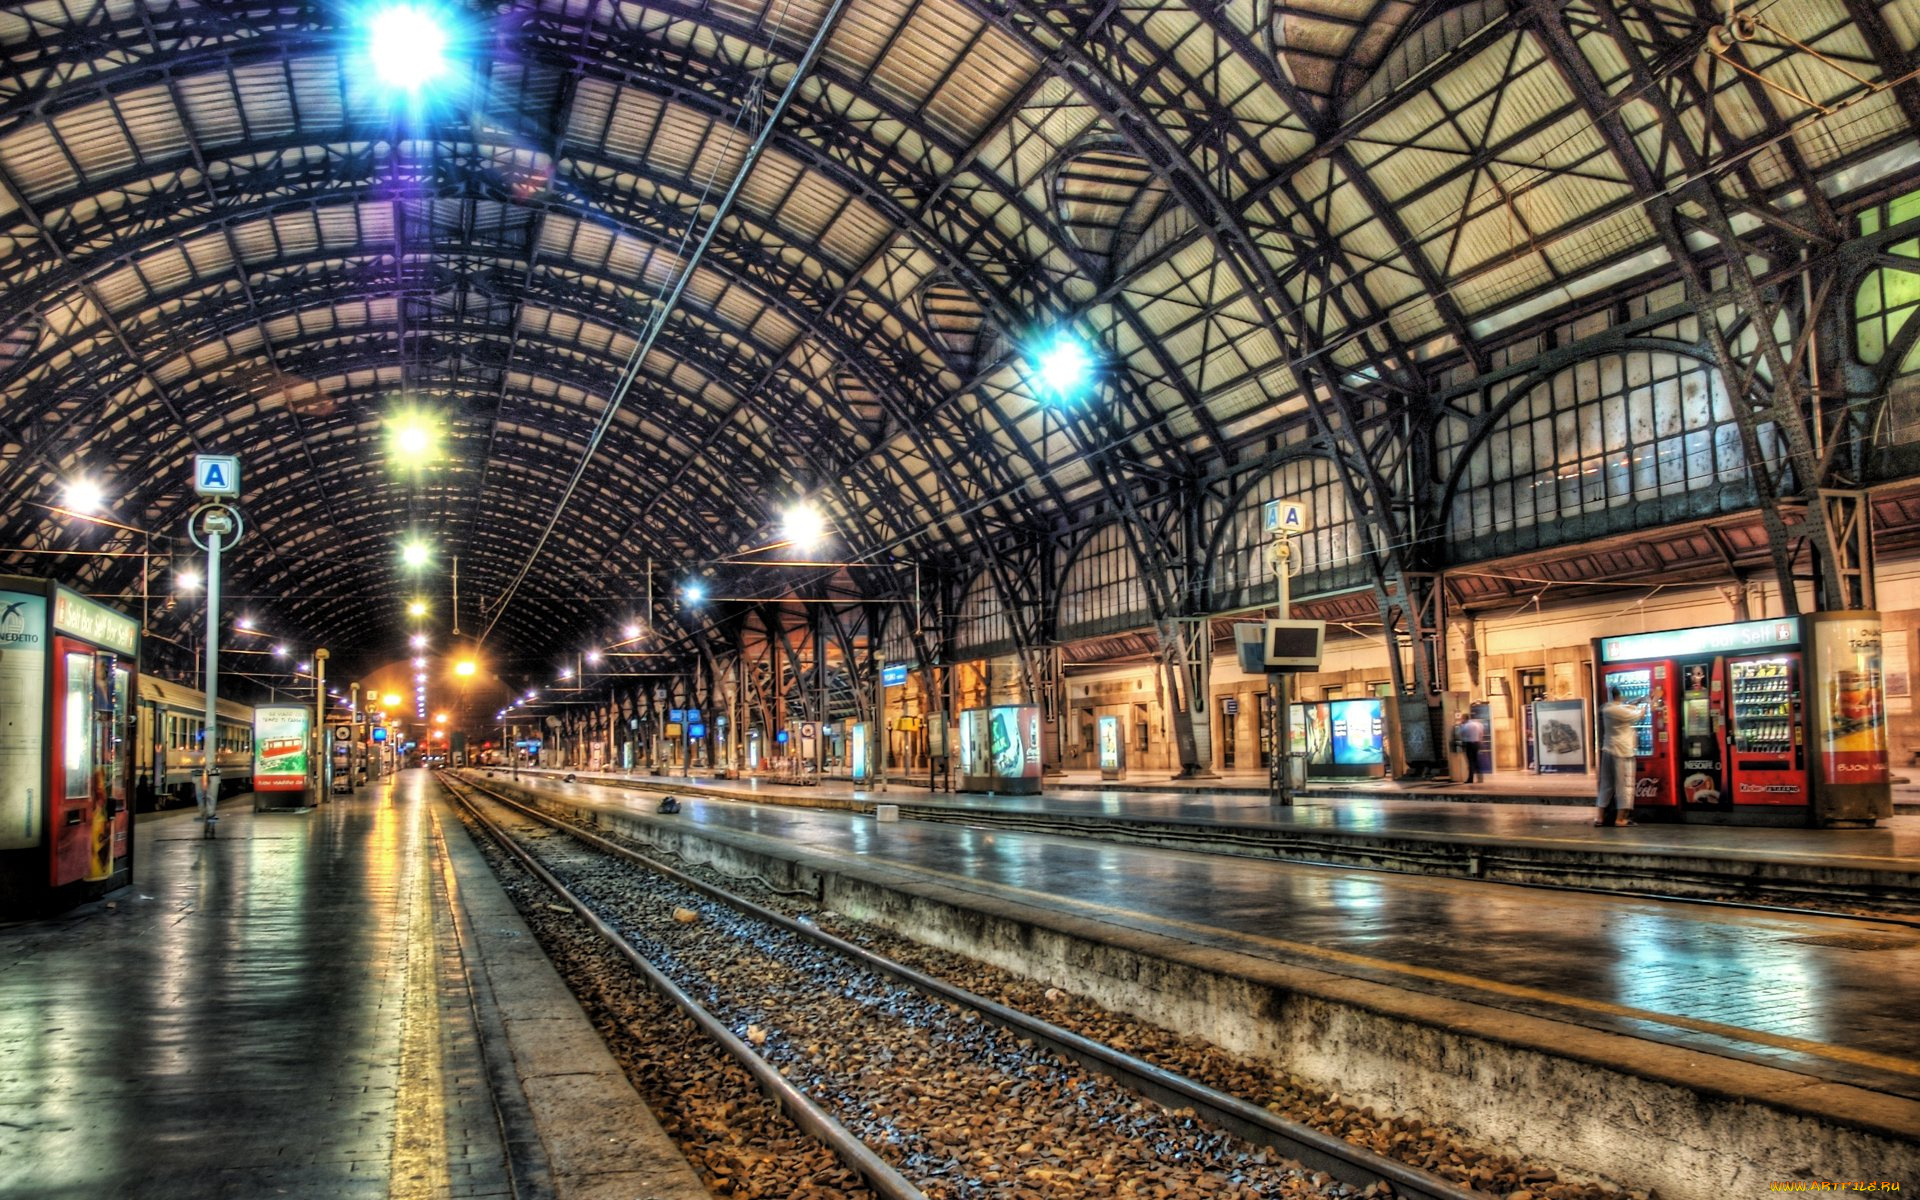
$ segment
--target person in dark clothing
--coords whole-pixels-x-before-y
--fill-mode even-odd
[[[1466,761],[1466,773],[1465,782],[1470,784],[1481,781],[1478,758],[1485,736],[1484,723],[1466,711],[1462,711],[1455,728],[1455,738]]]

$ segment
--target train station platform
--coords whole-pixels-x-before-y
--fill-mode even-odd
[[[1270,805],[1264,789],[1180,787],[1097,788],[1085,777],[1048,781],[1048,793],[1035,797],[930,792],[921,784],[893,782],[884,792],[833,779],[802,787],[762,780],[555,771],[538,773],[641,789],[804,807],[872,809],[881,803],[897,805],[904,818],[1223,855],[1357,867],[1497,882],[1857,912],[1920,913],[1920,815],[1897,815],[1872,829],[1822,830],[1799,828],[1656,824],[1594,828],[1590,803],[1469,803],[1451,795],[1402,790],[1309,790],[1290,808]]]
[[[0,1045],[0,1195],[52,1200],[235,1198],[658,1197],[688,1200],[708,1194],[659,1129],[544,956],[426,773],[416,771],[306,812],[254,814],[249,795],[226,800],[213,840],[192,812],[155,813],[138,821],[134,885],[56,918],[0,927]]]
[[[1734,1179],[1734,1162],[1780,1164],[1786,1145],[1812,1178],[1838,1178],[1871,1141],[1910,1163],[1920,1147],[1920,1058],[1914,1054],[1909,996],[1920,983],[1920,922],[1687,903],[1195,853],[944,820],[877,820],[861,809],[723,800],[741,789],[679,786],[680,812],[659,814],[651,791],[587,780],[468,772],[469,778],[560,810],[590,810],[597,828],[638,838],[681,865],[709,863],[817,897],[822,904],[1216,1042],[1336,1079],[1339,1091],[1479,1127],[1496,1126],[1593,1160],[1629,1164],[1628,1178],[1671,1195],[1709,1194]],[[1660,832],[1582,829],[1579,839]],[[1522,825],[1535,819],[1515,805],[1502,819]]]

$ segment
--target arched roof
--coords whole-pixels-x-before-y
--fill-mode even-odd
[[[38,0],[0,14],[0,482],[8,569],[52,570],[108,593],[138,591],[139,559],[31,554],[129,543],[51,511],[63,479],[98,477],[122,526],[178,535],[189,507],[186,460],[197,452],[243,455],[253,542],[233,559],[231,587],[294,628],[392,658],[410,589],[393,546],[417,532],[460,560],[467,623],[535,658],[634,612],[649,575],[763,545],[782,502],[803,493],[825,505],[850,554],[955,563],[992,555],[1001,540],[1070,522],[1118,489],[1144,494],[1315,438],[1388,478],[1437,371],[1488,365],[1487,349],[1531,323],[1661,269],[1670,254],[1636,180],[1650,175],[1678,197],[1705,186],[1759,225],[1912,168],[1920,96],[1910,75],[1920,27],[1901,0],[1807,0],[1766,8],[1762,35],[1716,58],[1708,38],[1723,9],[1605,0],[1392,0],[1052,6],[1017,0],[821,0],[657,5],[565,0],[448,8],[464,31],[454,77],[419,104],[400,103],[370,77],[356,38],[365,7],[312,3]],[[1026,377],[1022,346],[1063,325],[1094,341],[1105,363],[1098,407],[1048,413]],[[381,456],[382,423],[403,403],[440,414],[449,433],[438,465],[396,475]],[[738,191],[674,305],[660,314],[725,196]],[[1600,124],[1627,128],[1644,161],[1629,167]]]

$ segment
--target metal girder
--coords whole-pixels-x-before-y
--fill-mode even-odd
[[[1737,233],[1713,180],[1717,166],[1704,157],[1678,119],[1662,79],[1654,76],[1614,11],[1605,4],[1579,7],[1582,17],[1613,42],[1626,63],[1637,99],[1659,117],[1663,151],[1672,154],[1682,177],[1676,185],[1654,173],[1579,43],[1566,10],[1552,0],[1526,0],[1543,46],[1640,194],[1666,249],[1681,272],[1733,402],[1787,611],[1799,609],[1793,567],[1795,532],[1790,531],[1781,504],[1788,487],[1804,496],[1830,478],[1810,435],[1807,411],[1810,390],[1799,348],[1781,344],[1775,327],[1791,308],[1780,287],[1762,287],[1749,261],[1756,253],[1779,268],[1776,256]],[[1822,598],[1843,579],[1820,505],[1804,507],[1805,534],[1814,555]],[[1777,428],[1786,448],[1790,476],[1777,480],[1765,469],[1758,431],[1766,423]],[[1690,229],[1698,229],[1718,243],[1711,262],[1687,240]],[[1750,357],[1735,351],[1733,329],[1750,331],[1756,348]],[[1713,268],[1725,272],[1724,289],[1711,278]],[[1800,326],[1810,333],[1814,324],[1809,313]],[[1763,369],[1767,381],[1756,390]]]

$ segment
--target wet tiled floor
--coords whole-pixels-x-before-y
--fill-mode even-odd
[[[0,930],[0,1195],[60,1200],[107,1197],[174,1198],[509,1196],[496,1114],[478,1053],[429,812],[421,789],[376,790],[305,813],[252,814],[243,799],[223,807],[219,838],[207,841],[190,813],[167,814],[139,823],[135,883],[115,899],[54,919]]]

